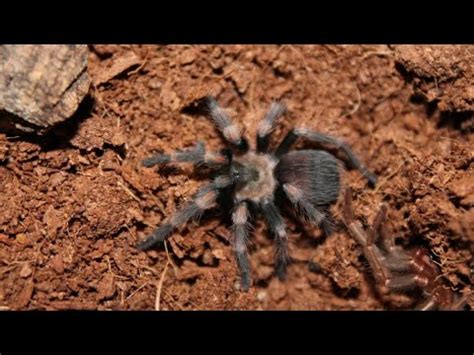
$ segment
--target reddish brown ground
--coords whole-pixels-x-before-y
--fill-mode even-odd
[[[357,171],[346,171],[343,181],[354,188],[354,206],[358,219],[371,222],[383,201],[389,208],[389,228],[403,246],[428,246],[434,261],[439,264],[448,286],[460,293],[469,293],[471,253],[474,237],[473,67],[473,47],[294,46],[95,46],[90,56],[90,73],[97,86],[76,116],[41,139],[0,135],[0,309],[154,309],[158,300],[162,309],[355,309],[410,308],[418,301],[415,296],[391,295],[382,300],[375,294],[358,246],[343,229],[326,238],[318,230],[289,221],[292,260],[287,281],[282,283],[273,276],[273,245],[261,221],[256,224],[251,244],[251,260],[255,285],[247,294],[237,290],[239,278],[225,221],[216,213],[207,214],[200,224],[192,223],[173,235],[167,244],[168,254],[162,247],[144,254],[134,246],[202,184],[206,176],[186,166],[156,170],[140,167],[140,161],[157,150],[169,151],[191,146],[200,138],[213,150],[224,146],[218,134],[206,117],[185,114],[181,110],[210,91],[252,132],[255,120],[273,99],[285,99],[289,108],[288,116],[274,134],[276,143],[292,125],[303,122],[312,128],[344,138],[380,178],[377,189],[369,189]],[[309,261],[320,266],[320,274],[309,271]],[[127,63],[139,62],[113,78]],[[340,203],[332,209],[340,217]],[[472,309],[474,299],[471,295],[468,302]]]

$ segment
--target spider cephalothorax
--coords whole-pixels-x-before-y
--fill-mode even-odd
[[[138,244],[140,250],[146,250],[170,236],[174,229],[216,205],[220,193],[231,193],[234,206],[232,212],[235,251],[241,274],[243,291],[249,289],[251,281],[246,242],[248,236],[250,207],[261,211],[276,241],[276,268],[278,276],[283,280],[289,260],[287,248],[287,235],[285,222],[276,205],[275,194],[280,191],[292,205],[299,210],[306,219],[318,226],[327,222],[326,208],[338,198],[340,186],[338,162],[334,156],[322,150],[303,150],[288,152],[298,136],[317,143],[334,145],[345,153],[350,164],[364,175],[373,186],[376,182],[376,178],[357,158],[348,146],[337,138],[302,128],[294,128],[286,136],[274,152],[268,152],[269,138],[278,121],[283,115],[286,109],[283,104],[273,103],[259,124],[257,132],[257,151],[251,149],[239,126],[234,123],[212,97],[206,97],[204,101],[208,115],[216,125],[232,148],[227,154],[207,152],[201,142],[194,149],[166,154],[160,154],[144,160],[143,164],[148,167],[158,164],[174,162],[190,162],[196,165],[204,164],[216,167],[222,172],[209,184],[199,190],[191,201],[169,218],[149,236]]]

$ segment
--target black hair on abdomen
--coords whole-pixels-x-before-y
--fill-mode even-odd
[[[301,190],[306,198],[316,205],[329,205],[337,200],[339,193],[340,182],[338,161],[335,157],[325,151],[317,150],[300,150],[290,152],[280,157],[280,161],[276,169],[276,176],[280,184],[288,183],[296,187]]]

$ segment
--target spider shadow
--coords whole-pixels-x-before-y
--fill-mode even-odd
[[[437,128],[444,128],[444,127],[464,133],[469,133],[474,131],[474,113],[470,111],[464,112],[441,112],[437,124]]]

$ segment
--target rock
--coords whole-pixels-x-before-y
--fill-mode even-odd
[[[21,309],[26,307],[29,303],[33,294],[34,288],[34,284],[32,280],[33,279],[29,279],[26,283],[23,288],[20,292],[17,298],[16,307],[17,309]]]
[[[25,278],[29,277],[32,273],[32,270],[29,264],[27,262],[21,269],[19,273],[20,277]]]
[[[62,256],[59,254],[58,254],[54,256],[51,261],[51,266],[56,273],[61,274],[64,272],[64,264]]]
[[[46,129],[72,116],[88,92],[91,84],[87,70],[88,56],[89,51],[86,45],[2,45],[0,49],[0,108],[0,128],[10,131],[43,133]]]
[[[115,285],[114,278],[113,274],[109,273],[108,272],[101,280],[98,285],[98,301],[112,297],[115,293]]]
[[[111,58],[110,62],[108,67],[103,69],[94,79],[94,82],[96,86],[103,84],[122,73],[133,67],[138,65],[142,62],[141,58],[137,56],[134,52],[131,51],[119,56]]]
[[[21,244],[26,244],[28,242],[28,238],[24,233],[20,233],[16,235],[16,240]]]

